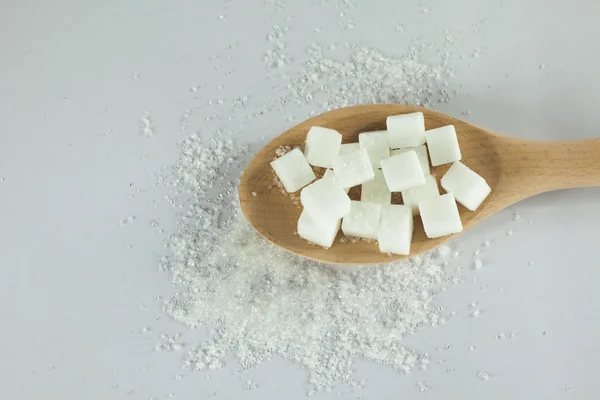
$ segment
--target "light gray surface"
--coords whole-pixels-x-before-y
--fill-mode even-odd
[[[260,388],[245,392],[243,381],[233,374],[236,364],[211,374],[182,372],[181,353],[154,353],[159,331],[182,332],[185,343],[195,344],[201,333],[189,332],[163,315],[155,296],[170,295],[169,277],[156,269],[167,238],[148,223],[157,217],[168,232],[176,222],[160,188],[152,189],[153,173],[176,162],[181,134],[179,122],[184,111],[212,100],[245,92],[257,100],[275,97],[261,60],[272,24],[287,24],[293,53],[301,60],[305,49],[302,39],[331,43],[364,43],[390,54],[401,54],[412,38],[442,42],[449,28],[461,45],[452,51],[465,55],[449,84],[461,92],[453,101],[434,108],[458,117],[469,109],[468,121],[505,133],[536,139],[572,139],[599,136],[596,38],[600,3],[591,0],[571,2],[525,1],[484,2],[473,0],[416,2],[403,8],[402,2],[365,2],[341,17],[343,1],[319,2],[290,1],[283,9],[258,1],[197,2],[189,1],[25,2],[10,0],[0,7],[0,179],[0,266],[0,313],[3,322],[0,337],[0,399],[162,399],[174,392],[176,399],[233,398],[264,399],[303,399],[307,389],[303,372],[296,366],[275,360],[248,374]],[[545,194],[506,210],[461,237],[461,256],[452,262],[471,268],[473,250],[489,239],[493,244],[482,253],[484,268],[467,273],[467,282],[452,287],[436,300],[457,313],[443,329],[424,329],[406,344],[431,354],[431,369],[400,377],[385,367],[357,362],[357,374],[370,382],[360,394],[340,385],[316,398],[380,399],[489,398],[593,399],[600,390],[598,340],[600,336],[600,272],[597,254],[600,188]],[[276,112],[244,128],[247,138],[257,146],[291,124]],[[231,51],[232,76],[209,61],[210,55],[227,55],[227,46],[236,42],[240,45]],[[148,139],[139,134],[144,110],[150,110],[157,135]],[[478,318],[469,317],[469,304],[475,300],[484,311]],[[342,31],[337,23],[353,19],[355,28]],[[208,85],[193,96],[189,88],[205,81]],[[291,109],[296,119],[306,118],[308,111]],[[420,394],[416,383],[423,380],[431,389]],[[136,221],[119,227],[118,221],[133,215]],[[486,382],[475,377],[480,370],[491,374]],[[514,339],[495,340],[496,335],[514,333]],[[480,58],[472,58],[475,47],[482,49]],[[400,23],[405,27],[402,35],[393,28]],[[521,214],[521,220],[513,222],[513,212]]]

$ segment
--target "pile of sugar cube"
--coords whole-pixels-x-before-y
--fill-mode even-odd
[[[345,236],[378,241],[380,252],[409,255],[413,235],[414,217],[420,216],[427,238],[435,238],[461,232],[463,228],[456,202],[472,211],[476,210],[490,193],[491,188],[482,177],[461,162],[461,153],[454,125],[449,125],[425,131],[424,114],[418,112],[387,117],[387,130],[359,133],[358,143],[342,144],[342,135],[335,130],[322,127],[312,127],[307,134],[304,153],[297,147],[270,163],[287,192],[295,192],[301,189],[300,198],[303,209],[297,224],[297,235],[312,243],[330,249],[341,227]],[[435,176],[430,174],[430,161],[432,166],[454,163],[440,180],[446,194],[440,194]],[[349,188],[361,185],[361,201],[352,201],[348,195]],[[403,205],[391,204],[393,192],[401,192]],[[326,169],[321,179],[316,179],[312,166]]]

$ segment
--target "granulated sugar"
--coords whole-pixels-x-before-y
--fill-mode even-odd
[[[260,237],[241,217],[234,215],[237,209],[235,188],[225,177],[239,171],[236,162],[248,152],[231,141],[214,141],[204,146],[196,135],[184,141],[180,163],[173,170],[179,194],[186,191],[194,194],[193,203],[182,217],[178,234],[173,235],[169,244],[171,256],[163,259],[162,268],[170,271],[179,293],[165,303],[165,311],[191,328],[206,325],[214,327],[211,339],[192,349],[185,357],[185,366],[194,370],[222,368],[225,355],[235,354],[244,369],[253,367],[277,355],[305,367],[314,386],[324,388],[339,380],[356,384],[352,376],[352,363],[358,357],[389,365],[403,374],[415,368],[425,368],[429,362],[427,354],[418,354],[400,345],[402,337],[415,333],[420,325],[438,326],[445,320],[431,304],[436,285],[442,281],[444,274],[431,253],[385,266],[368,267],[352,273],[329,270],[321,264],[292,255],[274,246]],[[174,343],[173,337],[164,336],[160,350],[172,350]],[[449,249],[443,248],[438,254],[449,254]]]
[[[277,355],[300,364],[306,368],[314,385],[324,387],[338,380],[352,382],[351,365],[356,357],[390,365],[400,372],[408,372],[416,367],[425,367],[428,362],[427,355],[419,355],[403,347],[400,342],[405,335],[414,333],[419,326],[424,324],[436,326],[444,321],[431,305],[433,287],[442,280],[443,272],[434,262],[431,255],[419,256],[405,262],[363,269],[353,273],[331,271],[319,264],[287,253],[262,239],[243,221],[234,218],[220,229],[208,232],[199,228],[206,223],[202,212],[186,219],[187,230],[172,241],[173,257],[167,264],[177,284],[185,290],[166,304],[167,312],[190,327],[207,324],[217,326],[212,339],[191,351],[186,358],[186,366],[192,369],[215,369],[223,366],[223,357],[231,352],[236,355],[245,370]]]
[[[151,116],[150,111],[145,111],[144,115],[141,120],[141,133],[143,136],[150,137],[155,136],[155,131],[151,120]]]
[[[292,103],[302,107],[309,105],[324,110],[334,109],[356,104],[385,103],[394,103],[430,106],[443,102],[449,102],[453,94],[448,85],[447,79],[454,74],[448,63],[449,54],[441,54],[437,65],[421,61],[422,53],[428,46],[411,46],[402,57],[388,56],[377,50],[361,45],[351,45],[346,48],[349,54],[345,60],[334,57],[335,51],[321,45],[313,44],[308,50],[309,59],[303,65],[302,71],[288,77],[287,88],[291,89],[291,93],[279,99],[283,104]],[[273,67],[272,58],[281,60],[275,64],[285,64],[290,58],[281,49],[281,54],[271,50],[267,67]]]
[[[432,305],[433,297],[446,279],[440,258],[452,254],[449,248],[383,266],[366,267],[354,272],[333,271],[321,264],[285,252],[260,237],[238,213],[237,183],[243,167],[252,158],[247,146],[236,144],[236,136],[220,126],[213,135],[193,133],[183,142],[180,160],[170,171],[172,193],[165,198],[175,206],[185,209],[168,244],[170,255],[162,259],[161,269],[170,272],[177,292],[164,306],[166,312],[189,327],[208,326],[212,328],[210,339],[191,348],[184,357],[185,366],[192,370],[223,368],[225,356],[234,354],[245,370],[277,356],[306,368],[311,384],[316,388],[327,388],[339,380],[360,387],[352,373],[353,362],[359,358],[390,366],[400,373],[428,367],[429,357],[402,346],[401,338],[415,333],[421,325],[438,326],[445,322],[440,310]],[[308,50],[309,58],[295,73],[276,72],[295,62],[286,52],[285,35],[288,29],[278,27],[268,41],[272,45],[265,57],[266,66],[284,92],[276,103],[255,105],[244,121],[261,116],[270,111],[311,106],[309,114],[353,104],[376,103],[405,103],[427,105],[449,101],[452,93],[446,81],[452,74],[447,55],[442,54],[437,65],[421,61],[421,51],[428,46],[413,46],[401,57],[387,56],[377,50],[357,45],[343,46],[349,51],[345,59],[328,57],[331,46],[312,45]],[[194,129],[190,109],[182,118],[182,129]],[[173,350],[175,342],[172,336],[165,335],[160,350]],[[239,95],[231,101],[237,108],[248,107],[247,97]],[[223,121],[218,116],[206,114],[202,124]],[[272,190],[280,190],[274,183]]]

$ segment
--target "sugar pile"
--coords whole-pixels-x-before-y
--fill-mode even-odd
[[[419,354],[402,346],[401,339],[416,332],[422,325],[437,326],[446,321],[431,301],[446,278],[437,258],[451,253],[446,249],[392,264],[361,269],[351,273],[331,270],[318,263],[289,254],[260,238],[237,212],[237,180],[245,164],[251,156],[248,146],[236,144],[236,135],[223,135],[224,129],[216,129],[220,133],[210,141],[194,132],[183,143],[179,163],[170,170],[172,193],[167,197],[171,203],[185,209],[168,245],[170,254],[161,260],[161,269],[171,273],[177,292],[164,306],[166,312],[189,327],[211,326],[211,339],[187,351],[184,365],[191,370],[223,368],[226,355],[235,355],[245,370],[277,356],[304,366],[314,388],[330,388],[337,380],[360,386],[352,374],[352,362],[358,358],[388,365],[401,373],[428,366],[428,354]],[[264,59],[273,77],[285,91],[278,102],[258,104],[265,109],[250,116],[257,117],[276,109],[284,111],[289,105],[314,108],[311,113],[352,104],[381,102],[429,105],[450,99],[451,92],[445,79],[452,74],[444,55],[436,66],[420,61],[422,47],[414,46],[401,58],[388,57],[377,51],[363,46],[346,46],[350,55],[344,60],[329,58],[324,54],[330,49],[315,44],[309,48],[309,60],[301,64],[300,70],[289,75],[280,69],[293,62],[282,43],[275,43]],[[189,110],[182,118],[185,129],[194,127]],[[286,29],[279,29],[274,39],[283,40]],[[167,349],[172,347],[171,338],[166,337]],[[210,116],[203,121],[219,121]]]
[[[224,356],[234,353],[245,370],[277,355],[306,367],[312,385],[318,388],[328,388],[337,380],[359,385],[352,375],[352,362],[359,357],[391,366],[401,373],[428,366],[428,356],[403,348],[401,339],[423,325],[437,326],[445,320],[431,304],[436,286],[445,277],[442,268],[436,263],[432,254],[415,257],[408,261],[364,269],[351,273],[330,270],[317,263],[287,253],[259,237],[241,217],[235,215],[237,207],[235,185],[227,177],[240,171],[238,162],[247,156],[248,150],[229,141],[216,140],[204,145],[198,136],[193,135],[184,142],[180,161],[173,171],[178,192],[190,191],[194,196],[188,211],[181,216],[178,233],[172,236],[169,245],[171,255],[162,260],[161,268],[170,272],[179,292],[165,303],[165,312],[192,328],[202,325],[214,326],[211,339],[190,350],[185,357],[185,366],[193,370],[222,368]],[[169,338],[168,349],[174,345]]]
[[[428,364],[428,355],[420,355],[402,346],[401,339],[408,334],[413,334],[420,325],[437,326],[445,321],[431,304],[435,286],[443,280],[443,271],[434,261],[432,254],[415,257],[409,261],[364,269],[351,273],[330,270],[317,263],[287,253],[262,239],[241,219],[235,217],[217,228],[217,222],[222,216],[222,209],[216,202],[213,207],[197,206],[181,220],[184,227],[171,241],[172,257],[164,262],[164,267],[172,273],[175,283],[183,290],[164,305],[167,312],[190,327],[209,324],[215,327],[212,338],[189,352],[185,359],[186,367],[194,370],[222,368],[225,355],[235,354],[244,369],[251,368],[276,355],[300,364],[307,369],[311,383],[320,388],[327,387],[337,380],[357,384],[352,377],[352,362],[358,357],[389,365],[403,373]]]

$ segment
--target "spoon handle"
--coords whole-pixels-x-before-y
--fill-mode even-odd
[[[600,138],[592,139],[568,141],[553,141],[545,142],[535,141],[515,140],[511,146],[504,147],[502,152],[498,155],[504,168],[503,178],[515,185],[512,189],[525,197],[553,190],[582,187],[600,186]]]

